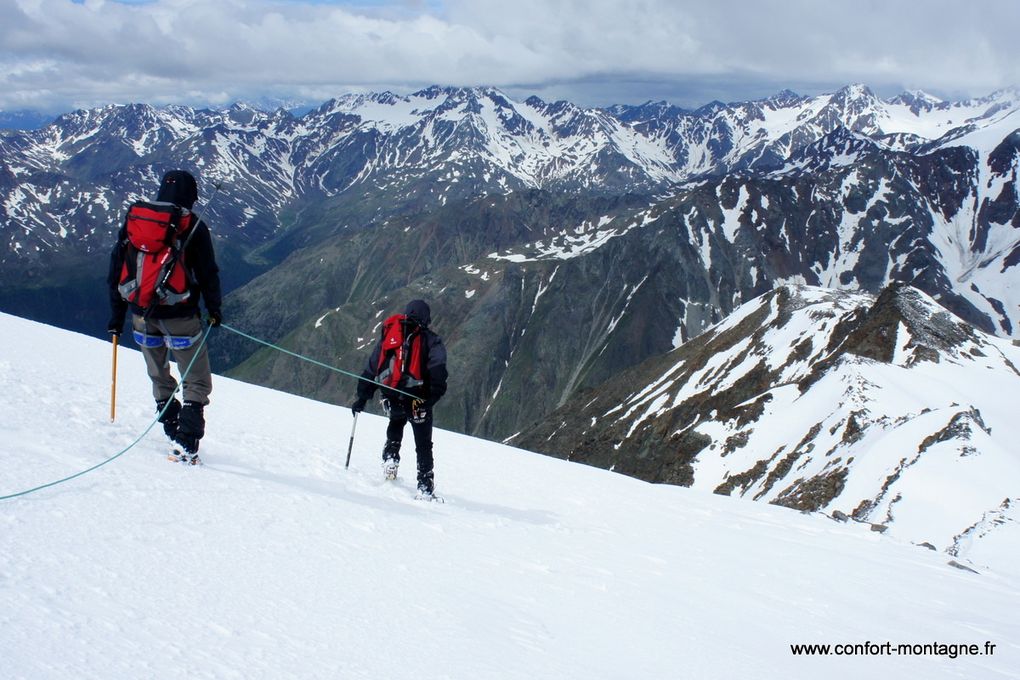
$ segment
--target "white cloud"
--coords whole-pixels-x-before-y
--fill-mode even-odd
[[[354,89],[408,89],[428,84],[489,84],[521,91],[578,93],[599,103],[640,100],[685,89],[728,100],[762,95],[761,89],[837,87],[848,82],[864,82],[876,88],[918,87],[946,94],[978,94],[1020,83],[1020,59],[1012,31],[1020,24],[1020,4],[1012,0],[960,3],[954,0],[830,2],[811,0],[722,0],[712,3],[695,0],[448,0],[442,5],[398,1],[353,3],[267,0],[159,0],[138,4],[98,0],[8,0],[0,11],[0,108],[85,105],[131,101],[202,103],[261,96],[325,98]],[[640,95],[642,83],[648,85],[649,96]]]

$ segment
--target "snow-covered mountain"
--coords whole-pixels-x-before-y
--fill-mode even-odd
[[[911,150],[975,144],[981,167],[987,166],[987,154],[1016,128],[1020,93],[1006,90],[983,99],[950,103],[911,94],[884,102],[864,86],[854,85],[832,94],[806,98],[785,92],[766,100],[725,105],[718,102],[690,112],[661,103],[590,110],[565,102],[548,103],[534,97],[518,103],[494,88],[429,88],[407,96],[390,93],[343,96],[297,119],[282,110],[270,114],[242,104],[218,112],[177,106],[158,109],[145,105],[112,106],[64,115],[39,131],[9,131],[0,138],[0,216],[5,227],[3,261],[59,247],[87,248],[106,236],[128,197],[149,192],[157,169],[174,165],[195,168],[208,181],[228,182],[230,190],[217,207],[225,234],[263,242],[284,226],[278,215],[286,207],[347,192],[382,192],[401,205],[413,199],[439,201],[536,187],[570,191],[657,192],[694,177],[748,168],[772,168],[841,126],[880,141],[890,148]]]
[[[209,209],[227,292],[226,312],[239,326],[264,338],[360,365],[360,349],[383,307],[399,309],[412,294],[438,303],[460,377],[474,388],[459,402],[447,401],[436,415],[449,427],[502,439],[614,374],[691,339],[749,300],[779,285],[798,283],[877,293],[891,281],[908,282],[983,331],[1015,338],[1020,332],[1020,299],[1015,281],[1020,258],[1018,91],[1005,91],[969,102],[942,102],[918,92],[883,101],[860,85],[807,98],[784,92],[763,101],[709,105],[691,112],[661,104],[588,110],[566,102],[516,101],[491,88],[430,88],[407,96],[388,93],[340,97],[299,118],[238,105],[222,112],[136,106],[74,112],[39,132],[0,134],[1,309],[73,328],[102,332],[106,319],[99,296],[106,253],[128,197],[151,194],[161,170],[178,165],[199,171],[205,200],[215,179],[227,182]],[[216,360],[263,384],[323,398],[331,384],[291,370],[276,357],[253,357],[250,343],[226,341],[216,346]]]
[[[1020,458],[1014,444],[1020,436],[1013,399],[1020,390],[1020,346],[973,329],[914,288],[893,285],[876,297],[821,288],[786,286],[745,304],[721,323],[675,351],[650,360],[587,393],[581,393],[535,428],[511,440],[520,445],[659,482],[666,482],[871,523],[898,538],[987,564],[1003,559],[1020,538]]]
[[[52,257],[53,251],[68,250],[76,254],[108,249],[111,235],[118,228],[126,201],[152,195],[164,168],[185,167],[195,169],[203,179],[204,196],[210,196],[212,181],[229,183],[231,189],[218,198],[215,213],[222,218],[222,235],[238,241],[264,242],[279,226],[277,214],[294,195],[289,143],[285,140],[294,118],[282,111],[270,115],[239,104],[225,111],[199,111],[179,106],[159,108],[139,104],[78,111],[61,116],[40,130],[10,133],[0,138],[0,218],[3,222],[5,242],[3,261]]]
[[[780,166],[771,169],[735,171],[720,177],[689,182],[642,210],[613,214],[490,254],[495,261],[560,261],[591,253],[638,228],[677,240],[677,249],[693,249],[692,257],[679,257],[681,269],[704,269],[718,292],[713,298],[678,292],[685,305],[697,309],[707,304],[721,314],[777,284],[798,283],[877,292],[891,281],[913,284],[982,330],[1008,336],[1020,334],[1020,300],[1016,268],[1020,261],[1020,178],[1020,119],[1013,110],[979,129],[971,126],[911,151],[894,150],[882,140],[840,127],[790,154]],[[684,337],[692,337],[704,329],[696,319],[681,318],[678,325]]]
[[[201,469],[169,464],[156,431],[109,464],[75,480],[0,503],[0,640],[4,677],[46,680],[60,678],[491,678],[495,680],[700,677],[707,678],[1014,677],[1019,653],[1017,541],[1003,543],[1005,561],[993,563],[982,551],[951,557],[851,523],[689,489],[659,485],[443,431],[436,432],[437,478],[445,505],[415,503],[406,475],[392,486],[381,481],[377,459],[385,421],[362,415],[349,471],[342,466],[352,421],[348,410],[217,377]],[[3,445],[2,496],[68,475],[102,461],[130,444],[154,417],[144,365],[137,352],[121,349],[117,421],[108,422],[110,344],[1,314],[4,350],[0,364],[0,385],[11,406],[0,423]],[[963,476],[943,499],[948,507],[967,493],[973,481]],[[801,644],[829,645],[828,654],[793,652]]]
[[[381,313],[424,295],[444,311],[443,332],[452,338],[457,374],[473,388],[462,403],[445,404],[441,415],[448,427],[503,439],[618,372],[688,341],[747,301],[780,285],[803,284],[877,294],[891,282],[909,283],[982,331],[1013,338],[1020,332],[1020,290],[1017,285],[1020,244],[1016,195],[1018,154],[1010,136],[990,153],[983,179],[975,150],[961,145],[915,153],[889,150],[874,140],[841,127],[770,171],[741,171],[685,184],[665,198],[630,196],[612,202],[535,191],[488,198],[382,224],[370,237],[339,236],[297,255],[236,293],[230,311],[243,325],[357,365],[361,345],[370,337]],[[296,375],[273,357],[256,358],[246,378],[323,398],[330,385]],[[981,186],[990,187],[996,199],[982,198]]]

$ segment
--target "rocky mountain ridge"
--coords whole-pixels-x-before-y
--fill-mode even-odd
[[[653,358],[582,394],[511,441],[517,445],[606,468],[648,480],[690,486],[869,523],[953,554],[984,526],[1016,530],[1020,463],[1012,444],[1017,433],[1009,404],[1020,385],[1020,346],[973,329],[914,288],[894,284],[875,296],[802,286],[784,286],[749,302],[702,335],[670,353]],[[914,532],[923,524],[926,535]]]

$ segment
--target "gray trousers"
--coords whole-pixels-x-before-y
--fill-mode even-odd
[[[177,381],[171,373],[169,359],[171,354],[180,372],[184,371],[195,357],[189,373],[183,383],[183,400],[207,405],[212,388],[211,371],[206,345],[199,348],[197,339],[191,347],[172,349],[164,345],[153,347],[140,346],[152,384],[153,397],[158,401],[169,399],[177,388]],[[152,336],[198,337],[204,332],[200,317],[160,319],[144,319],[138,315],[133,315],[133,330]]]

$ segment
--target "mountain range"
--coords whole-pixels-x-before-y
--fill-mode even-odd
[[[787,91],[765,100],[680,109],[663,102],[591,110],[567,102],[515,101],[493,88],[430,87],[410,95],[388,93],[341,96],[300,117],[238,105],[218,111],[136,104],[68,113],[42,129],[0,133],[0,289],[5,310],[72,328],[105,329],[102,286],[105,258],[127,200],[152,194],[162,170],[183,166],[198,173],[206,199],[217,182],[224,187],[204,210],[214,229],[227,289],[227,321],[255,335],[348,368],[359,368],[382,315],[421,295],[433,303],[436,329],[446,338],[457,388],[436,409],[440,424],[499,440],[530,428],[581,393],[696,337],[746,302],[787,283],[877,294],[891,282],[908,283],[983,332],[1015,338],[1020,314],[1014,283],[1020,252],[1017,169],[1020,157],[1020,93],[1012,90],[965,102],[945,102],[916,91],[883,101],[861,84],[829,94],[806,98]],[[227,334],[212,343],[216,364],[241,378],[331,401],[348,400],[354,388]]]

